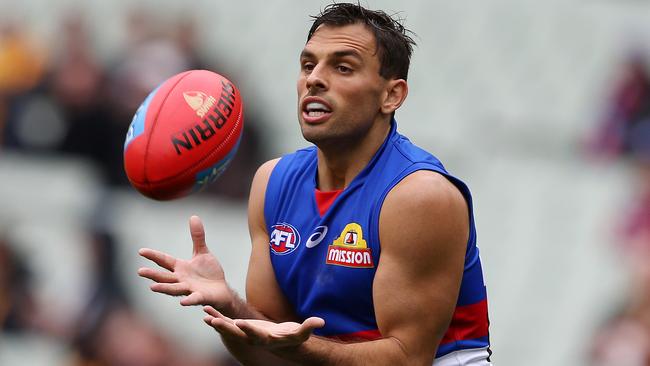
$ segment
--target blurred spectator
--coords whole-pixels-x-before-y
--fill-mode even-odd
[[[643,124],[650,116],[650,74],[646,58],[642,53],[635,53],[627,59],[622,68],[606,106],[604,118],[596,130],[590,142],[590,152],[603,156],[614,157],[632,152],[634,141],[639,124]]]
[[[62,42],[59,53],[49,78],[49,93],[61,110],[65,123],[65,132],[59,148],[61,152],[79,155],[90,159],[97,164],[109,184],[123,182],[121,145],[124,134],[122,127],[112,122],[111,108],[106,87],[107,78],[104,68],[95,57],[91,46],[92,42],[82,15],[77,13],[71,13],[62,21]]]
[[[90,282],[89,296],[85,305],[75,323],[77,338],[82,341],[88,338],[88,334],[94,332],[102,320],[112,309],[128,306],[128,298],[118,271],[119,265],[117,254],[118,247],[111,233],[104,231],[92,231],[89,240],[90,267],[95,271],[89,276]]]
[[[18,332],[31,329],[33,324],[31,320],[35,312],[35,303],[30,284],[30,273],[25,262],[12,248],[5,237],[0,236],[0,329],[4,332]]]
[[[5,95],[10,94],[17,94],[25,92],[35,87],[40,81],[43,75],[45,62],[44,55],[30,39],[24,30],[14,23],[0,23],[0,92]]]
[[[90,276],[90,294],[84,307],[72,325],[73,354],[71,360],[72,365],[85,366],[95,365],[104,366],[174,366],[178,365],[201,366],[205,365],[218,366],[216,359],[190,354],[173,342],[131,307],[127,292],[119,275],[118,244],[112,234],[107,230],[100,229],[91,231],[89,239],[89,251],[93,272]]]
[[[618,239],[617,249],[621,250],[626,260],[637,261],[639,257],[647,258],[640,253],[650,251],[650,67],[644,54],[637,52],[628,57],[622,68],[620,76],[615,85],[606,109],[605,117],[596,130],[590,145],[590,152],[610,158],[624,158],[629,164],[634,175],[634,187],[630,191],[630,199],[632,203],[626,213],[617,215],[616,220],[621,228]]]
[[[184,54],[187,59],[188,65],[188,69],[211,69],[218,65],[207,62],[201,54],[198,42],[197,24],[197,20],[190,16],[185,16],[178,21],[171,35],[171,39],[173,40],[180,51]],[[218,66],[217,69],[221,69]]]
[[[638,268],[630,294],[630,298],[622,310],[606,323],[596,336],[591,356],[593,366],[650,366],[650,271],[648,251],[640,260],[646,264]]]
[[[45,70],[45,53],[37,47],[27,34],[25,30],[15,23],[0,23],[0,145],[5,145],[6,128],[20,107],[21,97],[36,88],[42,80]]]
[[[638,266],[650,266],[650,246],[650,153],[648,157],[642,158],[637,156],[634,167],[635,177],[635,189],[633,193],[633,198],[627,213],[623,216],[623,220],[621,225],[619,250],[621,249],[626,260],[632,264],[633,271]],[[644,262],[638,262],[643,258]]]
[[[616,248],[622,255],[625,267],[629,270],[630,288],[628,299],[624,307],[601,328],[596,336],[592,351],[592,360],[594,365],[603,366],[616,365],[637,366],[650,366],[650,71],[644,55],[637,53],[630,57],[624,65],[621,76],[616,85],[608,105],[604,121],[600,125],[590,146],[592,153],[610,158],[624,158],[630,165],[634,183],[630,193],[630,207],[626,212],[617,214],[615,220],[619,225]]]
[[[151,91],[165,80],[175,74],[190,69],[191,63],[186,53],[170,37],[165,37],[164,33],[154,27],[155,22],[151,20],[148,11],[133,10],[129,15],[127,26],[128,42],[120,60],[111,71],[111,99],[115,101],[118,113],[117,117],[124,126],[125,133],[133,115],[140,104]]]
[[[77,366],[207,366],[217,366],[224,365],[217,356],[210,357],[202,356],[190,353],[184,350],[165,336],[148,321],[130,308],[126,306],[117,306],[109,310],[98,324],[95,330],[79,341],[79,351],[72,356],[70,364]]]

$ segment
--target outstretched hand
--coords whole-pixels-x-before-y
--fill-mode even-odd
[[[204,310],[207,314],[204,318],[205,323],[212,327],[224,337],[244,342],[251,345],[258,346],[271,350],[275,349],[298,346],[306,341],[311,335],[314,329],[323,327],[326,323],[322,318],[314,317],[310,317],[301,323],[291,322],[275,323],[271,321],[252,319],[231,319],[210,306],[205,306]]]
[[[221,309],[229,305],[232,300],[233,295],[226,282],[224,272],[221,265],[213,254],[209,250],[206,244],[204,228],[199,216],[191,216],[189,224],[193,245],[193,254],[190,260],[179,259],[162,252],[147,248],[140,249],[139,253],[142,257],[147,258],[166,270],[166,271],[143,267],[138,270],[138,274],[155,282],[150,287],[152,291],[174,296],[186,296],[179,301],[183,306],[196,305],[210,305]]]

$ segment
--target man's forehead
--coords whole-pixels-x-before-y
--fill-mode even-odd
[[[376,43],[374,34],[363,24],[357,23],[355,24],[339,26],[325,24],[319,26],[305,46],[305,50],[313,51],[324,48],[339,51],[346,48],[350,48],[356,50],[361,53],[367,53],[373,55],[376,53]]]

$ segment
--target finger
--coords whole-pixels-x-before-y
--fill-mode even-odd
[[[269,333],[265,329],[256,326],[250,322],[240,319],[236,319],[233,324],[243,331],[253,344],[266,344],[269,337]]]
[[[325,325],[325,321],[321,318],[316,317],[312,317],[307,319],[300,324],[296,324],[296,326],[291,328],[285,327],[272,332],[271,335],[272,338],[277,338],[300,340],[304,341],[308,339],[312,333],[314,329],[323,327]]]
[[[207,325],[211,326],[211,321],[215,318],[209,315],[205,315],[207,316],[204,316],[203,320]]]
[[[155,283],[150,286],[150,288],[152,291],[169,295],[176,296],[189,295],[190,293],[188,286],[184,283],[175,283],[171,284],[165,283]]]
[[[315,328],[321,328],[325,325],[325,321],[321,318],[315,317],[310,317],[300,324],[300,325],[296,332],[296,336],[300,339],[307,340],[310,336]]]
[[[223,315],[221,313],[211,306],[204,306],[203,309],[207,314],[213,317],[223,317]]]
[[[176,258],[173,257],[165,253],[151,249],[147,248],[143,248],[139,250],[139,254],[143,257],[148,259],[152,261],[162,267],[172,272],[176,263]]]
[[[207,314],[215,318],[218,318],[230,323],[234,324],[234,320],[226,316],[211,306],[204,306],[203,309]]]
[[[198,216],[194,215],[190,217],[189,225],[190,227],[190,233],[192,238],[193,244],[193,256],[200,254],[209,253],[205,240],[205,233],[203,224],[201,220]]]
[[[235,325],[222,319],[213,317],[208,324],[223,336],[226,337],[233,338],[246,339],[247,337],[246,333],[245,333]]]
[[[205,303],[205,299],[202,293],[198,292],[194,292],[189,295],[189,296],[185,297],[180,300],[180,304],[183,306],[201,305]]]
[[[178,282],[176,275],[170,272],[159,271],[149,268],[143,267],[138,270],[138,275],[152,280],[156,282],[163,283],[174,283]]]

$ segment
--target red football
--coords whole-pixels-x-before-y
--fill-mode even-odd
[[[168,200],[185,196],[201,189],[215,180],[224,170],[236,152],[243,128],[243,107],[240,93],[233,83],[219,74],[204,70],[191,70],[173,76],[152,91],[135,113],[127,134],[124,145],[124,165],[127,177],[132,185],[145,196],[158,200]]]

